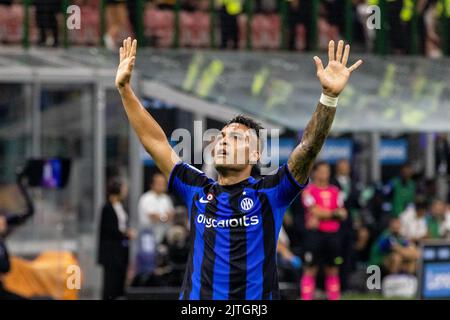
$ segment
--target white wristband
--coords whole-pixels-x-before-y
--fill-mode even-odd
[[[330,107],[337,107],[338,99],[338,97],[333,98],[333,97],[328,96],[322,93],[320,99],[320,103],[323,105]]]

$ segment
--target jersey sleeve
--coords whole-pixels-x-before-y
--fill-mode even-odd
[[[173,169],[170,175],[168,185],[168,190],[175,195],[180,197],[187,206],[189,206],[194,194],[207,184],[213,182],[213,181],[206,176],[203,172],[192,166],[188,164],[183,162],[178,162]]]
[[[286,163],[285,165],[280,166],[277,171],[273,175],[269,175],[262,179],[262,183],[261,185],[263,189],[268,189],[272,195],[274,202],[277,207],[288,207],[291,203],[297,196],[306,186],[308,183],[303,185],[297,182],[290,172]]]

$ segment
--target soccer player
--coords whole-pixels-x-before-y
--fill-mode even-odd
[[[314,299],[315,281],[319,265],[325,265],[325,287],[328,300],[338,300],[340,296],[339,266],[342,262],[340,232],[341,222],[347,218],[347,211],[344,207],[344,202],[343,195],[338,187],[330,184],[330,167],[326,162],[320,161],[313,166],[313,182],[308,185],[303,192],[301,197],[302,203],[305,208],[305,226],[307,231],[304,242],[304,260],[305,266],[301,282],[301,298],[304,300],[310,300]]]
[[[314,58],[323,93],[311,120],[305,128],[302,140],[292,153],[287,164],[282,165],[275,173],[259,180],[253,179],[250,175],[252,168],[260,158],[259,135],[260,125],[250,118],[241,115],[229,122],[215,141],[213,152],[214,165],[218,172],[218,180],[214,181],[192,166],[181,161],[169,144],[164,131],[140,103],[131,89],[130,80],[135,63],[137,42],[127,38],[120,49],[120,61],[116,78],[116,85],[121,96],[128,119],[146,150],[169,181],[169,190],[182,198],[187,206],[191,229],[191,247],[180,299],[279,299],[276,260],[276,244],[285,210],[308,182],[310,170],[330,130],[336,111],[338,97],[346,85],[351,73],[361,65],[362,61],[358,61],[350,67],[346,67],[351,47],[340,41],[336,49],[333,40],[329,44],[329,63],[325,69],[319,57]]]

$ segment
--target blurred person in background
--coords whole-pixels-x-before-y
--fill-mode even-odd
[[[450,191],[449,185],[450,183],[450,148],[448,140],[448,135],[445,133],[441,133],[436,136],[435,147],[435,165],[437,177],[436,182],[437,193],[437,197],[441,199],[446,199]]]
[[[411,22],[414,12],[414,1],[410,0],[390,0],[386,1],[386,5],[389,41],[390,47],[394,54],[404,54],[409,52],[409,46],[411,38],[409,31]],[[368,5],[379,5],[380,0],[368,0]]]
[[[447,204],[443,201],[438,199],[434,199],[431,204],[430,213],[427,217],[427,231],[428,238],[433,239],[450,239],[450,205],[448,208],[449,210],[447,210]]]
[[[434,58],[438,58],[442,56],[441,43],[441,39],[440,35],[441,29],[440,18],[438,10],[439,6],[439,0],[429,0],[424,10],[424,14],[423,15],[424,19],[425,37],[425,53],[427,57]]]
[[[184,273],[190,250],[190,241],[189,232],[185,221],[184,216],[178,215],[176,220],[172,226],[167,231],[162,244],[167,248],[168,256],[168,261],[172,270],[170,275],[169,284],[173,286],[181,286],[182,284]]]
[[[140,198],[138,204],[139,228],[140,230],[151,229],[155,237],[157,244],[161,243],[172,222],[174,214],[174,208],[172,200],[167,193],[167,181],[163,174],[159,173],[155,173],[152,178],[150,190],[144,193]]]
[[[355,249],[358,251],[363,251],[368,242],[369,238],[369,232],[361,220],[359,214],[358,201],[359,191],[354,180],[351,175],[351,165],[348,159],[341,159],[336,162],[334,177],[331,179],[331,183],[340,189],[344,202],[344,206],[348,213],[348,217],[342,224],[340,230],[342,245],[343,264],[340,269],[341,273],[341,286],[343,290],[347,290],[347,279],[355,265],[356,254]]]
[[[5,275],[10,272],[11,266],[8,252],[6,244],[6,237],[12,232],[14,228],[23,224],[30,218],[32,217],[35,211],[33,203],[23,180],[23,176],[20,172],[18,175],[18,184],[19,190],[24,198],[26,207],[25,213],[12,213],[0,212],[0,300],[25,300],[25,298],[11,292],[4,288],[2,282]]]
[[[61,2],[58,0],[34,0],[36,9],[36,18],[37,26],[39,30],[39,37],[38,44],[42,46],[50,46],[57,47],[59,44],[59,28],[57,19],[57,15],[61,9]]]
[[[239,44],[239,39],[238,16],[242,13],[243,7],[242,0],[218,0],[221,5],[220,12],[221,38],[221,49],[227,49],[230,41],[232,49],[237,49]]]
[[[405,273],[414,275],[416,270],[416,263],[420,256],[420,253],[416,246],[401,235],[401,220],[397,217],[391,217],[388,228],[379,236],[372,246],[370,264],[382,267],[384,272],[390,274],[394,274]]]
[[[354,189],[355,187],[352,182],[351,171],[351,167],[350,162],[346,159],[341,159],[336,162],[336,171],[334,176],[330,182],[335,185],[340,189],[343,194],[345,203],[354,206],[350,203],[354,201]]]
[[[321,3],[322,7],[320,11],[322,11],[322,15],[328,24],[328,34],[330,38],[334,40],[339,38],[339,35],[342,29],[343,31],[344,19],[344,1],[340,0],[322,0]]]
[[[413,204],[415,196],[416,190],[416,185],[413,179],[413,170],[411,164],[407,163],[401,167],[399,176],[394,178],[388,183],[387,188],[387,194],[391,199],[392,208],[391,213],[394,217],[399,217],[400,214],[406,209],[409,204]]]
[[[289,237],[287,233],[282,226],[280,233],[277,245],[278,269],[280,276],[280,281],[291,282],[298,282],[298,271],[301,270],[302,264],[301,258],[293,253],[291,249],[291,245]]]
[[[411,18],[411,22],[409,26],[408,32],[411,33],[413,32],[412,22],[415,13],[417,18],[417,34],[418,32],[417,45],[418,53],[422,54],[426,54],[426,45],[427,31],[425,17],[427,10],[431,4],[435,0],[416,0],[416,7],[414,14],[414,8],[412,9],[413,13],[413,17]],[[411,50],[408,51],[411,53]]]
[[[417,196],[414,205],[410,205],[400,216],[401,227],[400,234],[409,241],[417,244],[423,239],[427,238],[427,228],[426,215],[428,206],[427,202],[425,198],[421,196]]]
[[[435,8],[436,8],[435,13],[437,17],[437,28],[440,34],[439,39],[439,44],[441,48],[445,46],[447,47],[447,55],[450,55],[450,32],[448,31],[450,27],[450,0],[435,0],[432,2],[437,2]]]
[[[358,202],[362,188],[352,176],[352,170],[351,165],[349,160],[345,159],[341,159],[336,162],[335,173],[331,180],[331,183],[339,188],[342,194],[344,205],[347,210],[349,214],[349,218],[352,216],[357,216],[360,206]],[[350,218],[348,222],[352,222]]]
[[[328,300],[336,300],[340,298],[340,290],[339,267],[343,263],[340,232],[341,223],[347,219],[348,212],[344,207],[343,197],[339,189],[335,186],[330,184],[330,167],[326,162],[320,161],[315,164],[312,170],[313,183],[310,183],[305,189],[301,196],[301,200],[305,209],[305,222],[307,231],[305,235],[303,262],[305,266],[303,271],[303,275],[300,283],[302,300],[313,300],[316,284],[316,277],[319,266],[325,265],[325,287]]]
[[[133,281],[132,286],[138,287],[147,286],[181,286],[183,280],[183,276],[189,254],[189,232],[187,228],[185,220],[179,215],[177,215],[172,226],[168,229],[161,244],[154,242],[147,244],[150,248],[144,249],[152,253],[147,260],[141,259],[141,264]]]
[[[103,266],[103,300],[111,300],[116,299],[124,295],[124,291],[129,260],[129,242],[136,237],[136,232],[129,228],[129,217],[123,206],[122,202],[126,198],[128,190],[125,184],[119,178],[114,178],[108,183],[107,190],[107,200],[102,210],[101,215],[99,238],[98,259],[99,264]]]
[[[118,42],[119,36],[121,39],[120,33],[127,29],[128,21],[127,0],[106,0],[106,13],[107,29],[106,33],[104,37],[104,41],[107,48],[111,50],[118,50]]]
[[[393,0],[386,3],[388,15],[387,13],[390,32],[388,32],[389,36],[390,47],[395,54],[403,54],[407,53],[410,37],[407,32],[408,28],[407,29],[411,16],[411,8],[407,7],[405,12],[403,9],[404,4],[408,1],[400,0]]]
[[[137,11],[136,0],[126,0],[127,11],[128,15],[128,19],[130,23],[131,31],[132,29],[133,34],[136,34],[137,16]],[[144,11],[146,2],[149,2],[146,0],[143,1],[144,5]]]
[[[304,0],[293,0],[289,1],[288,14],[288,21],[289,41],[288,46],[290,50],[297,50],[297,44],[296,42],[297,38],[297,28],[300,24],[304,27],[305,33],[305,50],[309,50],[309,45],[310,41],[309,39],[310,35],[309,30],[310,30],[311,18],[310,11],[311,13],[311,5],[310,1]]]

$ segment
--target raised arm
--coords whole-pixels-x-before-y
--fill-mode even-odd
[[[318,77],[323,89],[323,93],[315,111],[305,129],[300,143],[293,151],[288,161],[288,168],[298,182],[302,184],[306,183],[315,160],[323,145],[325,140],[329,133],[333,122],[336,111],[337,100],[339,95],[345,87],[349,78],[351,73],[355,70],[362,64],[362,60],[359,60],[349,68],[346,67],[350,51],[350,46],[346,45],[344,50],[344,42],[340,40],[336,51],[334,41],[330,41],[328,54],[329,56],[329,63],[325,69],[319,57],[315,56],[314,59],[316,64]]]
[[[155,120],[141,104],[135,95],[130,85],[130,81],[136,58],[137,45],[137,41],[129,38],[123,41],[123,47],[120,48],[120,63],[117,72],[115,83],[118,90],[121,96],[124,107],[128,118],[133,128],[147,152],[150,154],[158,168],[165,176],[168,179],[171,172],[176,163],[180,160],[171,147],[163,130]]]

